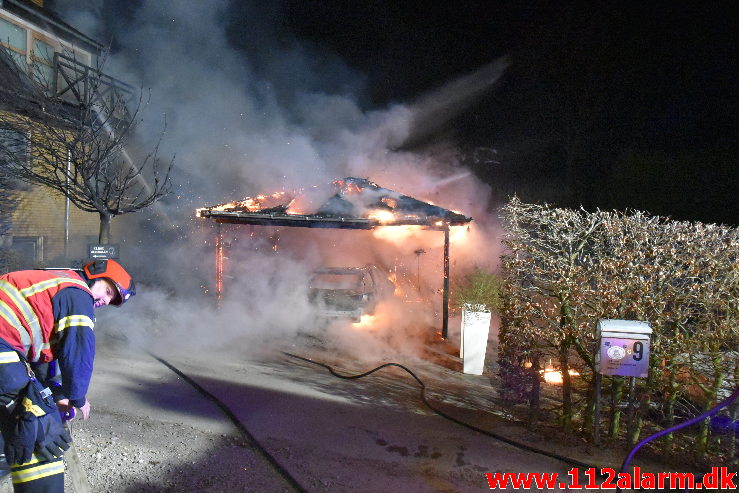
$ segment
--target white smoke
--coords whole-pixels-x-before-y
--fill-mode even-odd
[[[266,192],[323,184],[348,176],[366,177],[384,187],[474,217],[467,243],[452,246],[452,268],[496,264],[499,248],[494,218],[490,217],[490,189],[460,165],[455,148],[441,144],[429,153],[398,150],[407,140],[426,134],[471,103],[477,95],[490,88],[504,68],[500,62],[486,66],[408,104],[395,104],[385,108],[362,108],[363,77],[334,55],[277,30],[274,11],[255,2],[239,2],[245,25],[238,27],[229,1],[187,2],[172,0],[146,0],[128,6],[124,16],[104,10],[102,0],[56,0],[55,7],[69,23],[105,42],[114,37],[116,49],[105,70],[125,82],[140,83],[152,94],[139,132],[148,146],[157,141],[166,115],[167,130],[159,153],[164,157],[176,154],[175,193],[161,204],[166,213],[152,211],[114,220],[120,223],[123,261],[148,283],[127,309],[104,314],[112,324],[137,326],[150,344],[159,339],[157,330],[180,335],[181,344],[221,344],[238,337],[289,336],[309,328],[311,313],[305,301],[305,286],[309,271],[321,264],[338,265],[377,263],[389,269],[401,265],[414,273],[435,297],[436,311],[440,304],[443,234],[421,232],[399,244],[379,239],[366,232],[263,228],[223,226],[228,244],[226,296],[221,310],[214,310],[213,293],[215,225],[194,219],[194,209]],[[427,316],[389,316],[398,332],[416,335],[435,322]],[[272,250],[268,237],[279,237],[277,254]],[[234,36],[240,37],[239,48],[234,47]]]

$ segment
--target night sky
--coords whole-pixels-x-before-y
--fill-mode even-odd
[[[367,74],[373,103],[406,100],[505,54],[512,63],[503,81],[444,130],[453,133],[460,145],[470,151],[470,163],[485,180],[499,184],[502,193],[516,192],[530,200],[547,200],[560,205],[612,208],[640,208],[677,218],[739,223],[737,143],[739,123],[736,58],[739,24],[731,2],[672,5],[660,2],[631,7],[625,3],[577,8],[565,2],[461,2],[440,7],[429,1],[426,7],[389,1],[354,6],[355,2],[328,1],[315,5],[298,2],[290,6],[286,22],[293,32],[330,48]]]
[[[359,102],[364,112],[414,100],[505,55],[510,65],[502,78],[456,117],[419,138],[405,144],[407,148],[423,148],[441,140],[454,142],[462,151],[464,163],[493,188],[500,200],[514,193],[525,199],[569,207],[639,209],[673,218],[739,224],[737,155],[739,123],[736,58],[739,24],[734,2],[626,2],[592,5],[580,2],[399,2],[391,0],[243,2],[234,0],[224,20],[228,40],[236,50],[253,51],[254,45],[273,46],[299,44],[308,51],[342,61],[353,75],[324,73],[319,85],[314,79],[304,80],[307,89],[340,93],[361,87]],[[103,14],[110,27],[132,18],[141,2],[107,2]],[[249,54],[253,70],[266,72],[273,68],[279,53],[266,48]]]

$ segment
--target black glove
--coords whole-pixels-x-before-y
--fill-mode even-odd
[[[50,460],[56,456],[60,456],[69,448],[71,441],[70,435],[63,426],[56,406],[50,396],[48,389],[41,389],[37,381],[33,380],[20,392],[15,408],[7,418],[9,423],[2,427],[5,444],[5,453],[8,464],[22,464],[30,461],[35,450],[40,458]]]
[[[35,438],[36,447],[35,451],[38,456],[46,460],[51,460],[57,457],[61,457],[65,451],[69,449],[72,439],[69,433],[62,423],[58,413],[47,414],[36,419],[37,425],[36,440]]]
[[[37,426],[35,415],[29,419],[20,419],[10,426],[3,426],[4,451],[8,465],[28,463],[30,461],[35,447]]]

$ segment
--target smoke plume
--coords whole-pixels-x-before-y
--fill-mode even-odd
[[[119,2],[56,0],[55,7],[68,23],[114,47],[104,71],[134,85],[140,83],[151,95],[139,133],[144,146],[153,146],[167,121],[160,156],[175,156],[174,193],[151,210],[114,220],[114,232],[120,239],[123,261],[141,280],[141,291],[125,308],[101,314],[100,320],[112,326],[131,327],[127,335],[153,348],[159,342],[174,350],[205,345],[224,346],[235,340],[288,340],[298,334],[323,330],[332,344],[356,347],[359,339],[374,341],[371,347],[416,351],[427,335],[439,329],[443,234],[416,230],[400,236],[375,232],[224,226],[227,256],[224,300],[219,311],[214,308],[215,225],[194,217],[194,209],[279,190],[295,190],[350,176],[367,178],[386,188],[474,217],[463,241],[451,240],[452,276],[474,265],[495,266],[499,247],[496,224],[490,213],[490,189],[460,164],[456,149],[440,141],[432,151],[410,150],[403,145],[434,130],[432,123],[443,123],[491,87],[505,67],[498,61],[413,100],[379,108],[363,106],[365,77],[331,53],[279,29],[279,1],[270,7],[254,2],[239,2],[239,19],[232,18],[230,1],[187,2],[160,0]],[[384,326],[365,333],[345,327],[315,326],[305,290],[310,272],[320,265],[362,265],[374,262],[390,272],[400,273],[416,292],[383,308]]]

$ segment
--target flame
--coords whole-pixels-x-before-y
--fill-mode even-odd
[[[221,236],[220,231],[216,238],[216,245],[215,250],[216,260],[216,294],[217,302],[220,302],[222,298],[223,288],[224,266],[224,248],[222,236]]]
[[[411,225],[404,225],[400,226],[377,227],[373,230],[373,234],[376,238],[388,241],[399,242],[409,238],[414,235],[415,232],[419,231],[419,227]]]
[[[396,226],[395,225],[384,227],[377,227],[373,229],[372,233],[374,237],[383,240],[397,243],[401,243],[417,235],[425,230],[422,227],[414,225],[402,225]],[[450,243],[457,244],[462,244],[468,241],[470,237],[469,233],[470,231],[469,227],[465,225],[459,226],[450,226]],[[435,243],[431,245],[425,245],[429,247],[440,246]],[[393,214],[388,211],[381,211],[389,214]],[[438,237],[433,241],[441,241]]]
[[[388,277],[394,287],[394,296],[400,297],[404,297],[405,293],[398,278],[397,273],[391,272]]]
[[[351,182],[350,183],[340,180],[333,182],[341,187],[340,193],[343,195],[347,195],[360,194],[364,190],[359,184]]]
[[[274,207],[283,204],[286,199],[290,198],[291,204],[294,199],[284,191],[280,191],[267,195],[258,195],[254,197],[247,197],[239,201],[233,201],[215,206],[206,208],[202,208],[196,209],[196,216],[201,217],[204,210],[219,212],[234,211],[240,211],[253,212],[268,208]]]
[[[398,206],[398,204],[397,200],[391,197],[384,197],[379,201],[382,203],[386,205],[390,208],[395,210]]]
[[[545,382],[549,383],[558,384],[563,384],[563,375],[561,371],[550,368],[544,370],[540,370],[544,377]],[[577,371],[570,369],[569,372],[570,376],[577,376],[581,375]]]
[[[365,330],[371,330],[375,328],[375,325],[379,318],[375,315],[363,314],[361,317],[360,321],[353,324],[353,327],[358,329]]]
[[[369,219],[373,219],[378,221],[381,223],[389,223],[395,219],[395,215],[392,211],[386,210],[376,210],[369,213],[368,216]]]
[[[462,243],[469,239],[470,226],[466,225],[461,225],[459,226],[450,226],[450,243]]]
[[[305,214],[306,210],[304,209],[302,204],[298,204],[298,200],[294,198],[288,205],[286,212],[288,214]]]

